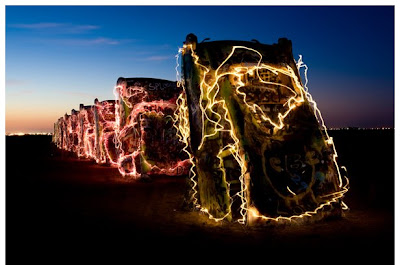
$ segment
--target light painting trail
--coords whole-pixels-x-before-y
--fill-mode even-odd
[[[108,164],[112,163],[114,157],[116,156],[115,151],[114,141],[115,133],[114,135],[115,119],[115,108],[116,100],[108,100],[100,102],[96,98],[94,102],[95,103],[94,108],[95,140],[95,158],[97,163],[104,164]]]
[[[190,166],[190,162],[187,157],[186,153],[181,150],[183,146],[176,135],[176,129],[174,126],[174,113],[176,109],[176,101],[180,93],[180,89],[176,86],[176,82],[158,79],[144,78],[119,78],[115,90],[115,94],[119,103],[116,108],[116,118],[117,122],[115,128],[116,142],[118,157],[117,164],[121,175],[137,178],[143,175],[186,175]]]
[[[79,111],[72,110],[70,115],[66,114],[54,124],[53,142],[60,148],[74,153],[79,157],[92,159],[99,163],[116,167],[122,176],[136,179],[149,177],[153,175],[187,175],[192,187],[187,196],[193,208],[205,213],[215,221],[236,221],[242,224],[277,223],[316,219],[331,215],[340,215],[349,207],[341,200],[350,187],[345,167],[339,167],[333,139],[329,136],[320,111],[308,90],[307,67],[300,56],[298,63],[293,59],[291,41],[280,38],[277,44],[267,45],[256,42],[234,41],[198,42],[195,35],[189,34],[184,45],[176,57],[177,82],[150,78],[119,78],[114,89],[115,100],[96,101],[90,106],[80,105]],[[299,72],[304,69],[305,84],[303,86]],[[178,72],[181,66],[182,75]]]
[[[191,179],[192,185],[191,199],[195,207],[208,214],[210,218],[217,221],[234,219],[241,223],[255,223],[261,220],[269,222],[296,221],[305,217],[341,214],[341,209],[348,208],[341,199],[348,189],[348,178],[343,185],[341,172],[336,160],[337,155],[332,139],[328,136],[321,114],[306,87],[301,84],[299,70],[303,67],[307,69],[300,59],[297,65],[292,58],[290,41],[281,38],[278,44],[264,45],[259,43],[226,41],[198,43],[196,36],[189,34],[185,44],[179,53],[182,53],[183,97],[177,102],[181,113],[179,128],[180,136],[190,154],[193,163]]]
[[[79,144],[78,157],[92,158],[93,160],[95,157],[95,133],[94,106],[92,105],[85,106],[82,104],[80,105],[79,122]]]
[[[66,114],[54,124],[54,133],[53,142],[60,148],[75,153],[79,157],[92,159],[101,164],[105,164],[117,167],[122,176],[133,178],[146,177],[153,175],[167,175],[174,176],[187,174],[191,165],[187,153],[182,150],[183,145],[177,137],[174,116],[176,112],[176,102],[181,90],[176,86],[176,82],[158,79],[146,78],[119,78],[114,91],[117,100],[94,101],[94,105],[85,106],[81,103],[79,111],[72,110],[71,115]]]

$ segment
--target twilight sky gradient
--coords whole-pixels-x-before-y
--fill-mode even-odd
[[[96,97],[100,100],[114,99],[113,88],[118,77],[149,77],[175,80],[175,55],[188,33],[195,33],[200,41],[207,37],[213,40],[247,40],[256,39],[263,43],[276,43],[281,36],[292,40],[295,60],[300,53],[308,66],[309,90],[317,102],[328,127],[343,127],[348,126],[369,127],[394,126],[394,7],[329,6],[324,7],[258,6],[245,7],[219,6],[18,6],[6,6],[6,133],[23,132],[52,132],[54,122],[65,113],[78,108],[80,103],[91,105]]]

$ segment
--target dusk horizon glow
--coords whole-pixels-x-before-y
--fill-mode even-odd
[[[349,127],[375,128],[380,127],[394,127],[394,6],[251,6],[34,6],[6,6],[6,134],[15,133],[53,132],[53,124],[61,116],[79,108],[79,104],[93,105],[95,97],[101,100],[114,99],[113,89],[119,77],[144,77],[176,80],[176,55],[187,34],[194,33],[201,41],[207,37],[211,40],[257,40],[262,43],[269,44],[277,43],[279,38],[285,37],[292,41],[294,59],[298,59],[300,54],[308,67],[308,85],[309,91],[317,103],[328,128]]]

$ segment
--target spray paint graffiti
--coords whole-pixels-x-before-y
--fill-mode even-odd
[[[158,174],[169,175],[182,175],[187,174],[190,163],[187,157],[186,153],[182,152],[183,145],[176,136],[176,129],[174,126],[174,113],[176,109],[176,101],[180,93],[180,89],[176,86],[176,82],[166,81],[167,80],[144,78],[119,78],[115,89],[115,93],[119,103],[116,109],[116,116],[117,123],[115,129],[115,133],[117,136],[117,145],[119,157],[117,162],[120,173],[125,176],[137,177],[143,174],[150,175]]]
[[[54,125],[53,141],[59,148],[76,153],[78,157],[93,159],[100,164],[105,164],[117,167],[121,175],[133,178],[155,175],[186,175],[191,164],[186,153],[182,151],[183,145],[177,136],[174,117],[176,110],[176,100],[182,90],[173,82],[159,79],[143,78],[119,78],[115,90],[116,100],[94,101],[94,105],[85,106],[81,103],[79,111],[72,110],[70,115],[66,114],[57,121]]]
[[[207,213],[214,220],[237,220],[241,223],[263,221],[297,220],[306,217],[327,214],[341,214],[341,207],[347,208],[341,199],[348,188],[347,183],[343,184],[342,175],[336,161],[337,156],[332,139],[328,136],[319,111],[307,90],[301,83],[298,69],[301,65],[300,60],[297,65],[292,56],[291,43],[288,39],[280,39],[278,44],[267,45],[256,42],[232,41],[222,41],[198,43],[195,35],[189,34],[182,50],[182,69],[185,99],[180,102],[187,105],[178,108],[188,109],[186,118],[189,122],[187,127],[180,127],[181,136],[188,145],[195,168],[191,177],[192,185],[191,199],[194,206]]]
[[[95,148],[95,159],[97,163],[104,164],[110,164],[116,156],[116,150],[114,146],[114,140],[115,134],[114,135],[115,120],[115,107],[116,101],[112,100],[100,101],[96,98],[94,102],[94,116]]]
[[[78,133],[79,137],[78,146],[79,146],[77,155],[80,157],[91,158],[95,159],[95,133],[94,106],[90,105],[86,106],[80,103],[79,122],[79,129]]]
[[[339,167],[336,161],[337,155],[332,138],[328,135],[321,114],[306,85],[302,84],[299,72],[302,67],[306,68],[301,59],[297,62],[293,59],[291,41],[280,38],[277,44],[267,45],[256,42],[234,41],[198,42],[195,35],[189,34],[180,53],[182,57],[182,79],[177,82],[148,78],[119,78],[114,90],[115,100],[100,101],[96,99],[93,106],[80,105],[79,111],[72,110],[71,115],[66,114],[55,123],[53,141],[58,147],[75,153],[80,157],[90,158],[102,163],[117,167],[122,176],[136,178],[154,175],[188,175],[191,185],[189,199],[193,207],[206,213],[214,221],[235,220],[242,223],[297,221],[329,215],[341,215],[343,210],[347,208],[342,199],[348,188],[348,181],[343,168]]]

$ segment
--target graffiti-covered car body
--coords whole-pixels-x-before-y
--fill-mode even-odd
[[[95,158],[96,151],[95,150],[96,146],[95,141],[95,126],[94,109],[94,105],[88,105],[80,104],[79,117],[78,116],[79,124],[79,146],[77,154],[80,157],[91,158]]]
[[[115,89],[119,104],[116,106],[116,111],[117,131],[116,129],[118,152],[118,167],[122,175],[136,178],[144,175],[180,175],[187,174],[190,163],[187,158],[186,153],[182,151],[183,144],[179,140],[176,134],[176,129],[174,125],[174,113],[176,109],[176,101],[181,91],[175,82],[160,79],[146,78],[124,78],[122,77],[117,80],[117,84]]]
[[[94,115],[95,137],[95,158],[97,163],[104,164],[109,164],[113,162],[117,157],[115,145],[115,135],[114,131],[115,123],[115,108],[116,100],[108,100],[100,101],[96,98],[94,102]]]
[[[191,197],[194,204],[216,220],[233,219],[244,222],[291,220],[314,216],[318,213],[341,214],[341,198],[347,189],[342,180],[341,173],[336,161],[336,154],[332,140],[327,134],[309,94],[303,87],[298,69],[292,54],[291,41],[281,38],[277,44],[268,45],[257,42],[239,41],[218,41],[198,43],[196,35],[188,34],[182,52],[182,70],[184,79],[186,100],[189,112],[188,117],[190,124],[190,148],[196,168],[196,176],[192,177],[193,189]]]

